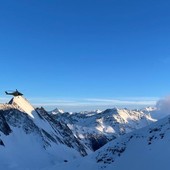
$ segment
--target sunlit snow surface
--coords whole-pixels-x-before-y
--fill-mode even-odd
[[[111,170],[161,170],[161,169],[165,170],[169,170],[170,168],[169,160],[170,154],[170,117],[167,117],[147,127],[125,135],[115,140],[110,142],[100,149],[94,153],[84,158],[80,158],[80,159],[58,167],[61,170],[68,170],[72,169],[77,170],[81,169],[82,170],[104,170],[102,169]],[[57,167],[54,166],[51,170],[55,170]]]
[[[13,103],[15,103],[26,113],[30,116],[30,117],[35,118],[34,111],[35,113],[35,110],[33,106],[22,96],[17,96],[13,98]]]

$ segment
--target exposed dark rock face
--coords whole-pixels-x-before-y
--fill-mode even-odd
[[[5,146],[2,140],[0,138],[0,145]]]
[[[3,114],[5,112],[1,110],[0,111],[0,131],[6,135],[9,135],[12,131],[10,128],[10,127],[6,121],[6,120]]]
[[[36,110],[47,122],[48,120],[48,122],[56,133],[54,136],[55,139],[56,137],[56,140],[68,146],[69,147],[74,148],[80,152],[83,156],[87,155],[86,150],[85,151],[84,147],[74,135],[67,125],[66,123],[62,122],[60,122],[56,120],[44,110],[44,108],[40,107],[42,108],[37,108]],[[60,137],[60,138],[58,137],[59,135]]]
[[[89,139],[91,142],[92,149],[95,151],[97,150],[106,144],[108,141],[107,137],[103,135],[95,135],[97,136],[93,135],[91,135],[90,134]]]

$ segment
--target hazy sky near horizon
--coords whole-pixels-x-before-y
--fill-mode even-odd
[[[131,105],[153,104],[157,98],[170,94],[170,78],[169,80],[170,67],[170,1],[152,0],[93,0],[51,0],[47,1],[43,0],[5,0],[7,1],[0,1],[0,69],[1,80],[0,87],[1,101],[6,96],[2,93],[6,90],[11,90],[16,89],[20,90],[35,103],[43,104],[49,107],[50,103],[60,107],[70,108],[72,102],[75,107],[78,106],[83,110],[91,105],[101,106],[104,102],[106,106],[116,105],[116,101],[119,105]]]

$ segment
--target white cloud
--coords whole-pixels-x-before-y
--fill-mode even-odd
[[[168,96],[164,98],[159,100],[156,105],[157,108],[164,113],[170,113],[170,96]]]
[[[154,105],[156,104],[156,100],[155,99],[157,98],[150,98],[152,99],[146,98],[134,98],[134,99],[132,98],[128,100],[126,98],[124,99],[99,99],[96,98],[92,99],[85,99],[90,102],[91,101],[93,103],[103,104],[107,104],[122,105]]]

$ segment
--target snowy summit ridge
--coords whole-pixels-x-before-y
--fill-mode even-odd
[[[15,106],[19,109],[23,111],[30,116],[30,117],[35,118],[35,115],[34,115],[36,112],[34,108],[27,100],[28,99],[26,99],[22,96],[17,96],[13,97],[9,103],[10,104]]]

